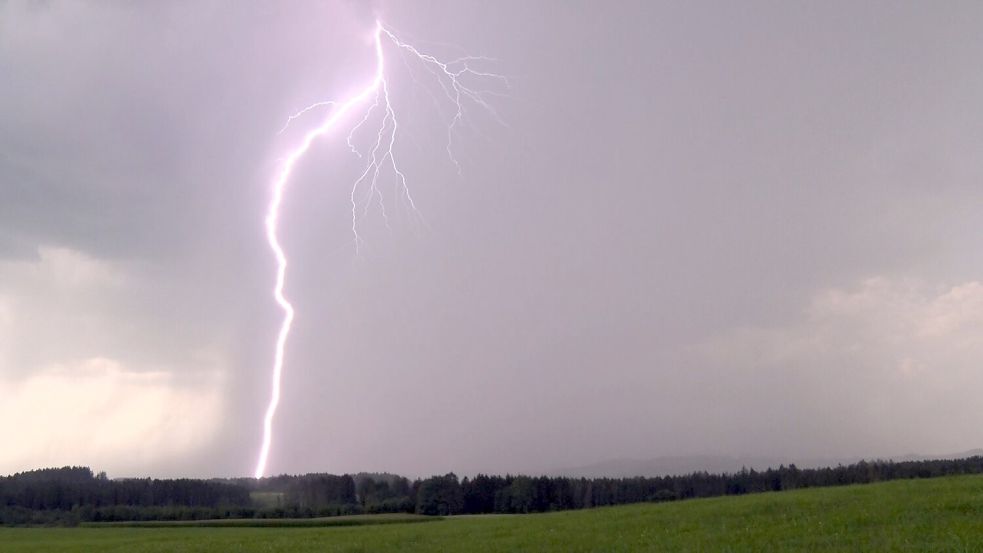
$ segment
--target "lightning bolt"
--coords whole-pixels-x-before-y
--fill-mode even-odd
[[[330,110],[321,124],[307,131],[298,145],[286,155],[272,185],[272,193],[265,218],[266,238],[276,260],[277,268],[273,296],[283,315],[275,345],[271,393],[263,421],[263,437],[254,474],[257,479],[265,474],[273,433],[273,422],[280,400],[285,351],[296,311],[284,292],[288,260],[278,236],[281,208],[286,188],[296,163],[308,152],[315,140],[337,129],[350,113],[361,113],[361,117],[349,129],[346,142],[351,151],[365,162],[364,170],[353,183],[351,192],[352,226],[356,256],[361,240],[358,232],[359,210],[366,217],[373,202],[377,200],[387,227],[389,223],[383,194],[378,187],[380,176],[388,170],[395,178],[399,194],[409,205],[413,213],[419,215],[404,173],[399,167],[394,153],[399,125],[390,95],[390,86],[386,76],[384,40],[390,42],[402,56],[416,61],[432,76],[444,98],[454,112],[447,126],[446,153],[460,175],[461,167],[453,152],[454,133],[466,122],[468,105],[478,106],[501,124],[505,123],[489,102],[486,96],[503,94],[499,90],[477,89],[465,83],[467,79],[496,81],[507,90],[511,85],[506,77],[477,69],[475,65],[494,60],[485,57],[467,56],[445,62],[399,39],[395,33],[377,20],[373,36],[376,66],[371,82],[354,95],[343,101],[323,101],[312,104],[290,116],[278,134],[284,133],[294,121],[315,110],[325,108]],[[382,114],[374,140],[364,153],[356,145],[356,133],[378,113]],[[440,104],[437,95],[430,91],[435,104]],[[411,70],[414,81],[419,82]]]

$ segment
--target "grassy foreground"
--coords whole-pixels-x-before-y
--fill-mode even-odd
[[[983,476],[961,476],[924,480],[907,480],[868,485],[692,500],[674,503],[646,504],[536,515],[455,517],[426,524],[395,524],[325,528],[220,528],[203,527],[153,528],[0,528],[0,549],[6,553],[62,551],[145,552],[428,552],[565,552],[701,551],[983,551]]]

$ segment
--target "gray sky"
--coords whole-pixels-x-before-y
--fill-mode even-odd
[[[614,458],[699,454],[806,457],[952,452],[983,446],[978,394],[983,384],[983,255],[977,244],[983,230],[983,71],[983,8],[979,3],[821,2],[506,2],[266,3],[0,2],[0,435],[0,474],[47,465],[88,464],[116,475],[246,475],[254,467],[280,314],[270,295],[275,267],[261,224],[279,160],[317,116],[277,136],[287,116],[314,101],[344,97],[371,80],[373,11],[418,47],[450,59],[466,53],[495,57],[482,68],[510,76],[509,96],[493,98],[506,127],[479,112],[453,138],[461,176],[445,154],[448,106],[433,102],[434,85],[389,48],[393,102],[403,125],[395,148],[425,224],[414,223],[405,204],[390,198],[391,231],[375,207],[359,222],[365,242],[356,257],[351,236],[351,184],[361,168],[340,133],[320,139],[299,165],[287,191],[280,234],[291,261],[286,290],[298,311],[288,350],[269,471],[537,472]]]

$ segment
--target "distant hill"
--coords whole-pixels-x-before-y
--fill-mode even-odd
[[[773,457],[738,457],[715,455],[695,455],[693,456],[667,456],[645,459],[615,459],[582,466],[562,469],[550,472],[556,476],[598,478],[605,477],[620,478],[637,476],[650,477],[669,475],[682,475],[704,471],[711,473],[735,473],[743,468],[761,470],[782,465],[794,464],[800,468],[816,468],[857,463],[862,457],[796,459]],[[983,449],[974,449],[958,453],[935,455],[911,454],[889,457],[893,461],[914,461],[944,459],[961,459],[977,456],[983,456]]]
[[[974,449],[958,453],[939,455],[908,454],[894,458],[892,459],[896,461],[919,461],[928,460],[951,459],[963,459],[976,456],[983,456],[983,449]]]
[[[788,463],[783,460],[772,458],[743,458],[723,456],[699,455],[701,456],[670,456],[645,459],[614,459],[583,466],[562,469],[555,472],[560,476],[596,478],[601,477],[611,477],[615,478],[639,476],[652,477],[667,475],[682,475],[700,471],[712,473],[729,473],[740,471],[743,467],[761,469]]]

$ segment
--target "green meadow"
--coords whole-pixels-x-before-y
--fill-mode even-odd
[[[390,516],[386,524],[370,524],[372,517],[348,519],[348,525],[319,527],[212,527],[204,524],[142,527],[103,526],[74,528],[0,528],[0,550],[5,553],[36,552],[346,552],[558,552],[715,551],[983,551],[983,476],[974,475],[803,490],[529,515],[492,515],[451,517],[417,525]]]

